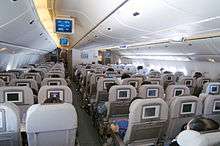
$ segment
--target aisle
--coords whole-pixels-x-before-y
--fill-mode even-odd
[[[73,103],[76,109],[78,116],[78,139],[80,146],[101,146],[101,145],[98,140],[98,136],[96,130],[93,126],[92,123],[91,118],[84,110],[80,108],[79,97],[79,96],[76,91],[73,84],[72,88],[73,98]]]

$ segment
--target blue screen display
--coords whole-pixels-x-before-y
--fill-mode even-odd
[[[68,46],[69,44],[69,42],[68,38],[60,38],[60,45],[63,46]]]
[[[72,20],[62,19],[56,19],[55,21],[56,25],[55,23],[56,27],[56,32],[63,33],[72,33],[72,26],[73,28],[72,23],[73,23]]]

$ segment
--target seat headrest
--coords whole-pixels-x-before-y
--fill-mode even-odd
[[[156,78],[148,78],[144,81],[148,81],[152,83],[150,84],[154,84],[163,86],[163,79],[160,77]]]
[[[220,95],[212,95],[207,97],[206,96],[204,103],[204,115],[211,115],[220,114]]]
[[[34,104],[34,100],[33,93],[31,89],[32,88],[30,88],[26,86],[8,86],[6,87],[0,87],[0,102],[4,102],[9,101],[15,103],[17,105],[23,105],[25,104],[30,105]]]
[[[0,73],[0,79],[2,79],[5,83],[9,83],[12,79],[16,79],[16,75],[13,73]]]
[[[210,83],[206,83],[203,87],[203,93],[207,94],[206,95],[210,94],[211,95],[220,95],[220,83],[218,82],[208,82]]]
[[[190,91],[189,88],[184,85],[171,85],[167,87],[166,92],[166,97],[168,101],[170,98],[179,96],[190,95]]]
[[[37,81],[37,83],[41,83],[42,78],[39,73],[25,73],[21,74],[20,78],[23,79],[33,79]]]
[[[142,85],[139,89],[139,96],[145,98],[162,98],[163,100],[164,96],[164,91],[163,87],[159,85],[154,85],[151,84],[147,85]]]
[[[179,80],[179,84],[182,85],[186,85],[188,87],[194,87],[195,85],[195,79],[193,77],[189,76],[181,76]]]
[[[38,90],[38,85],[36,80],[32,79],[15,79],[11,80],[12,81],[8,84],[11,86],[27,86],[31,88],[36,90],[37,92]]]
[[[198,87],[201,87],[207,83],[212,81],[211,78],[203,77],[201,77],[197,79],[197,83],[196,83]]]
[[[142,79],[140,78],[127,78],[122,80],[122,85],[131,85],[135,87],[136,88],[140,87],[142,83]]]
[[[203,105],[202,100],[195,96],[182,96],[180,97],[171,99],[173,100],[171,101],[170,102],[170,116],[171,118],[186,117],[190,116],[190,117],[203,114],[202,113]]]
[[[44,78],[42,82],[41,81],[41,86],[45,86],[48,85],[52,86],[61,85],[67,86],[67,83],[65,79],[63,78]]]
[[[168,118],[168,106],[166,102],[163,99],[159,98],[156,98],[152,99],[138,99],[132,102],[129,109],[130,112],[129,117],[129,124],[141,123],[145,122],[156,121],[166,121]]]
[[[98,80],[97,87],[97,91],[100,91],[107,90],[106,84],[107,85],[109,83],[115,83],[119,85],[120,83],[118,79],[114,78],[101,78]]]
[[[175,80],[175,79],[174,75],[169,73],[170,74],[163,74],[163,78],[164,82],[170,81],[168,82],[174,82]]]
[[[133,86],[129,85],[115,85],[117,86],[112,86],[109,91],[109,102],[120,101],[129,101],[135,97],[136,97],[136,90]]]
[[[1,116],[0,121],[0,133],[9,132],[19,132],[20,126],[19,110],[17,106],[15,104],[8,102],[4,102],[6,103],[0,103],[0,118]]]
[[[65,74],[58,72],[48,72],[47,74],[46,72],[45,78],[65,78]]]
[[[44,101],[48,98],[61,98],[59,99],[67,103],[72,103],[72,93],[71,89],[67,86],[62,85],[58,86],[49,86],[45,85],[47,86],[42,86],[39,91],[38,96],[38,103],[44,103]]]

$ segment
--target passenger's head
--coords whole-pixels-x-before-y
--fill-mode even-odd
[[[215,121],[211,119],[209,119],[202,117],[197,117],[193,119],[187,124],[187,129],[190,130],[198,131],[199,132],[213,130],[219,129],[219,124]]]
[[[92,66],[88,65],[87,64],[86,69],[91,69],[91,67]]]
[[[108,85],[107,83],[106,89],[107,87],[107,92],[109,92],[109,91],[112,86],[119,85],[116,83],[109,83]]]
[[[114,69],[113,68],[109,68],[105,71],[109,71],[114,72]]]
[[[46,103],[52,103],[50,104],[55,103],[63,103],[63,101],[58,98],[48,98],[43,102]]]
[[[147,85],[152,83],[149,81],[143,81],[141,85]]]
[[[127,73],[123,73],[121,77],[121,79],[124,79],[132,77]]]
[[[200,72],[195,72],[193,78],[197,78],[195,79],[202,77],[202,73]]]
[[[143,66],[139,66],[138,65],[137,70],[139,70],[143,69]]]

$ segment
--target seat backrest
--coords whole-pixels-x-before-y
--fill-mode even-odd
[[[11,80],[16,79],[16,75],[13,73],[0,73],[0,79],[2,79],[5,83],[7,86]]]
[[[62,85],[56,86],[49,86],[45,85],[47,86],[42,86],[39,91],[38,96],[38,103],[44,103],[44,101],[48,98],[58,98],[63,101],[67,103],[71,103],[72,105],[72,93],[71,89],[67,86]]]
[[[166,96],[165,101],[168,102],[173,98],[183,96],[190,95],[190,91],[189,88],[184,85],[171,85],[167,87],[166,92]]]
[[[127,145],[158,145],[156,144],[159,138],[163,133],[165,124],[166,124],[168,117],[168,107],[166,103],[163,99],[159,98],[156,98],[152,99],[138,99],[132,102],[131,106],[130,104],[129,122],[125,137],[124,138],[124,143]]]
[[[95,102],[102,101],[108,101],[105,99],[108,99],[109,93],[108,95],[107,88],[108,84],[110,84],[115,83],[119,85],[120,83],[118,79],[114,78],[100,78],[98,81],[97,85],[97,89],[96,98]]]
[[[32,91],[31,88],[30,88],[26,86],[8,86],[6,87],[0,87],[0,102],[11,102],[15,104],[19,107],[20,111],[20,114],[21,122],[24,122],[26,116],[26,112],[29,107],[34,104],[34,96]]]
[[[178,84],[187,86],[190,90],[190,93],[193,94],[195,86],[196,86],[196,81],[193,77],[189,76],[181,76],[178,82]]]
[[[37,104],[30,107],[27,112],[26,124],[26,128],[28,143],[29,146],[73,146],[75,145],[75,141],[77,128],[77,114],[72,104],[67,103],[63,103],[61,104]]]
[[[4,103],[0,103],[0,145],[3,146],[21,146],[20,126],[19,109],[13,103],[5,102]]]
[[[42,79],[39,73],[24,73],[19,77],[22,79],[32,79],[36,80],[39,85],[40,85]]]
[[[183,74],[185,73],[181,72],[177,71],[179,72],[175,72],[174,77],[175,78],[175,82],[178,82],[180,78],[181,77],[185,75]]]
[[[36,80],[32,79],[14,79],[10,81],[9,85],[12,86],[26,86],[30,87],[30,88],[35,90],[38,91],[38,85]]]
[[[200,99],[204,102],[207,97],[220,96],[220,83],[218,82],[211,82],[204,84],[202,92],[199,96]]]
[[[160,76],[159,78],[148,78],[144,81],[148,81],[152,83],[151,84],[161,85],[163,88],[164,83],[163,85],[163,80]]]
[[[107,114],[107,118],[108,118],[122,117],[128,115],[129,111],[129,104],[132,99],[137,96],[136,90],[133,86],[129,85],[118,85],[111,87],[109,93],[109,98],[106,104],[107,104],[107,109],[108,113]]]
[[[141,78],[127,78],[122,80],[122,85],[131,85],[137,89],[141,86],[142,82],[143,82]]]
[[[151,71],[150,73],[149,71],[148,77],[151,78],[156,78],[161,77],[161,73],[157,71]]]
[[[67,86],[67,83],[65,79],[63,78],[44,78],[42,82],[41,81],[41,86],[47,86],[45,85],[52,86],[57,86],[62,85]]]
[[[173,74],[163,74],[162,76],[164,85],[164,89],[166,89],[169,85],[174,84],[175,84],[175,78]]]
[[[146,98],[160,98],[164,99],[165,98],[164,94],[164,90],[162,86],[158,85],[154,85],[150,84],[148,85],[142,85],[139,89],[139,97]]]
[[[170,102],[169,111],[169,117],[167,130],[166,135],[166,140],[168,143],[172,141],[181,131],[188,122],[194,117],[202,115],[203,104],[201,100],[197,97],[193,96],[181,96],[177,98],[173,98]]]
[[[100,78],[105,78],[105,75],[103,74],[93,74],[90,79],[90,96],[93,96],[95,99],[95,97],[97,90],[97,83]]]
[[[201,77],[197,79],[196,82],[196,86],[199,87],[203,87],[203,85],[205,85],[207,83],[212,81],[212,79],[210,78],[205,77]]]

